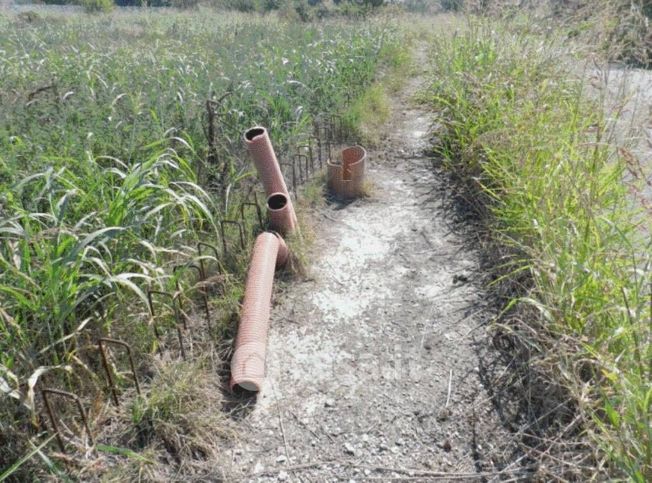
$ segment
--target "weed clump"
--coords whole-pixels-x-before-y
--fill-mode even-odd
[[[223,403],[220,380],[217,369],[206,356],[190,362],[179,361],[163,364],[154,362],[153,377],[145,389],[143,397],[134,397],[123,410],[122,420],[130,423],[120,427],[107,426],[113,433],[110,438],[116,444],[100,446],[101,462],[106,468],[105,481],[111,481],[119,477],[130,482],[144,475],[151,480],[163,480],[175,478],[203,478],[223,480],[228,472],[228,465],[219,449],[235,434],[227,414],[219,410]],[[157,461],[167,461],[167,465],[153,464]],[[94,465],[97,461],[88,463]]]

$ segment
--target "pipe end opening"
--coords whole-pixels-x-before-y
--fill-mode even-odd
[[[250,129],[245,132],[245,139],[248,141],[252,142],[256,138],[265,134],[266,130],[262,127],[255,127]]]
[[[351,146],[341,151],[342,164],[345,165],[353,164],[357,162],[366,157],[366,151],[363,147],[359,146]]]
[[[271,210],[280,210],[286,207],[288,203],[288,198],[282,193],[275,193],[270,196],[267,201],[268,208]]]
[[[252,381],[243,381],[235,385],[241,389],[250,392],[257,392],[261,391],[259,385]]]

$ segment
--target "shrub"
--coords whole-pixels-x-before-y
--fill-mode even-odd
[[[102,13],[111,11],[114,7],[114,4],[112,0],[81,0],[81,4],[86,12],[91,13]]]

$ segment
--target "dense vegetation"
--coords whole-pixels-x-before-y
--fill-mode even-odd
[[[44,4],[59,5],[80,5],[90,12],[107,12],[116,7],[171,7],[181,9],[196,9],[201,5],[225,11],[237,11],[251,13],[262,13],[279,12],[296,20],[306,21],[317,18],[342,15],[346,16],[366,14],[384,5],[385,0],[318,0],[178,0],[44,0]]]
[[[43,440],[38,415],[43,410],[37,390],[47,385],[74,390],[85,400],[105,391],[95,345],[98,337],[108,336],[129,340],[138,355],[138,364],[161,345],[152,329],[175,334],[169,310],[165,319],[154,321],[147,307],[147,288],[173,291],[179,280],[182,292],[192,289],[192,274],[177,275],[172,272],[173,265],[198,261],[197,241],[219,245],[221,219],[240,219],[239,204],[253,190],[252,171],[241,145],[242,131],[255,124],[267,126],[282,160],[308,139],[318,116],[341,112],[370,82],[381,59],[393,49],[397,35],[385,25],[372,23],[361,26],[344,22],[305,26],[258,18],[202,12],[189,14],[147,11],[98,17],[49,15],[29,22],[10,16],[0,16],[0,183],[3,195],[0,204],[0,424],[0,461],[15,461]],[[243,262],[223,252],[220,244],[221,313],[213,323],[212,340],[219,341],[238,305]],[[244,219],[248,233],[255,216]],[[205,258],[215,270],[216,260]]]
[[[510,379],[523,399],[525,415],[518,421],[520,437],[549,473],[544,479],[626,478],[643,483],[652,479],[652,347],[650,258],[647,237],[651,224],[628,195],[634,181],[624,182],[627,169],[635,169],[636,162],[625,146],[614,144],[598,91],[592,93],[576,75],[575,58],[563,36],[552,34],[538,35],[526,24],[477,23],[455,36],[440,36],[434,44],[435,79],[426,99],[442,114],[444,130],[439,152],[444,166],[464,189],[459,193],[466,209],[477,215],[488,229],[495,287],[506,299],[506,309],[495,329],[510,360]],[[591,445],[582,441],[587,434],[594,438]]]
[[[380,64],[404,58],[397,32],[380,19],[366,23],[326,18],[336,14],[364,14],[382,1],[328,2],[291,0],[216,0],[212,6],[246,11],[246,15],[210,10],[179,12],[115,12],[105,15],[0,14],[0,376],[0,462],[18,462],[6,471],[22,479],[43,476],[43,470],[66,477],[51,453],[55,442],[47,435],[39,389],[48,386],[75,390],[90,407],[91,424],[99,439],[96,449],[112,457],[87,466],[118,469],[113,479],[170,479],[151,463],[168,458],[160,440],[191,461],[200,453],[216,468],[215,439],[225,432],[215,388],[221,384],[206,377],[217,373],[210,348],[227,339],[239,303],[246,250],[238,250],[238,231],[227,231],[224,251],[220,221],[242,218],[247,236],[257,229],[253,212],[243,217],[239,207],[255,190],[251,169],[241,146],[242,131],[255,123],[268,126],[282,162],[308,142],[317,119],[346,112],[354,120],[369,101],[380,97],[370,85]],[[623,477],[642,482],[652,480],[652,348],[648,221],[632,198],[638,162],[624,146],[615,146],[598,90],[590,94],[571,62],[580,56],[568,43],[590,40],[610,57],[641,65],[650,64],[650,1],[642,0],[601,2],[598,9],[585,1],[521,2],[532,9],[514,10],[502,1],[441,0],[444,9],[496,15],[491,24],[482,22],[436,38],[431,55],[436,75],[424,98],[441,115],[443,130],[438,155],[456,183],[463,206],[486,228],[494,287],[506,306],[494,329],[510,357],[510,378],[527,414],[517,431],[551,478],[577,479]],[[198,263],[202,259],[211,275],[213,325],[185,333],[195,352],[187,362],[178,362],[173,304],[157,303],[157,318],[149,312],[147,289],[179,291],[189,314],[198,300],[194,273],[172,271],[179,264]],[[136,354],[137,369],[149,391],[120,411],[106,415],[108,395],[95,343],[103,335],[130,341]],[[172,470],[216,480],[222,476],[189,466]],[[82,0],[88,10],[111,10],[112,0]],[[559,31],[530,21],[528,14],[561,22]],[[219,245],[217,256],[198,255],[197,242]],[[133,381],[115,367],[118,387],[129,393]],[[79,449],[84,447],[79,426],[67,436]],[[409,8],[428,10],[427,1],[412,0]],[[195,1],[171,2],[156,5],[197,6]],[[181,433],[193,442],[174,442]],[[150,357],[162,347],[167,357]],[[115,433],[102,440],[104,426]],[[321,23],[297,24],[320,17]]]
[[[581,38],[584,43],[591,45],[611,59],[639,66],[652,66],[652,0],[523,0],[519,2],[508,0],[441,0],[440,5],[446,10],[459,12],[463,11],[486,16],[512,18],[516,16],[531,15],[534,19],[531,28],[554,25],[561,28],[569,38]]]

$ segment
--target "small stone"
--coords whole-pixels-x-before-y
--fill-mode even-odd
[[[279,455],[276,460],[277,463],[283,463],[287,461],[287,457],[284,455]]]
[[[277,479],[280,481],[287,481],[289,477],[289,475],[286,471],[282,471],[277,475]]]
[[[438,412],[437,416],[437,420],[440,422],[446,421],[451,415],[451,411],[447,408],[443,408]]]
[[[335,405],[335,403],[333,399],[327,399],[324,404],[325,407],[330,408],[334,407]]]
[[[455,274],[452,281],[453,285],[460,284],[468,283],[469,281],[469,277],[465,274]]]
[[[387,444],[383,442],[384,443],[380,443],[379,448],[381,450],[388,450],[389,448]]]
[[[365,476],[369,476],[371,473],[372,472],[368,469],[364,469],[364,472]]]
[[[355,455],[355,448],[349,443],[345,443],[344,446],[345,452],[351,455]]]

